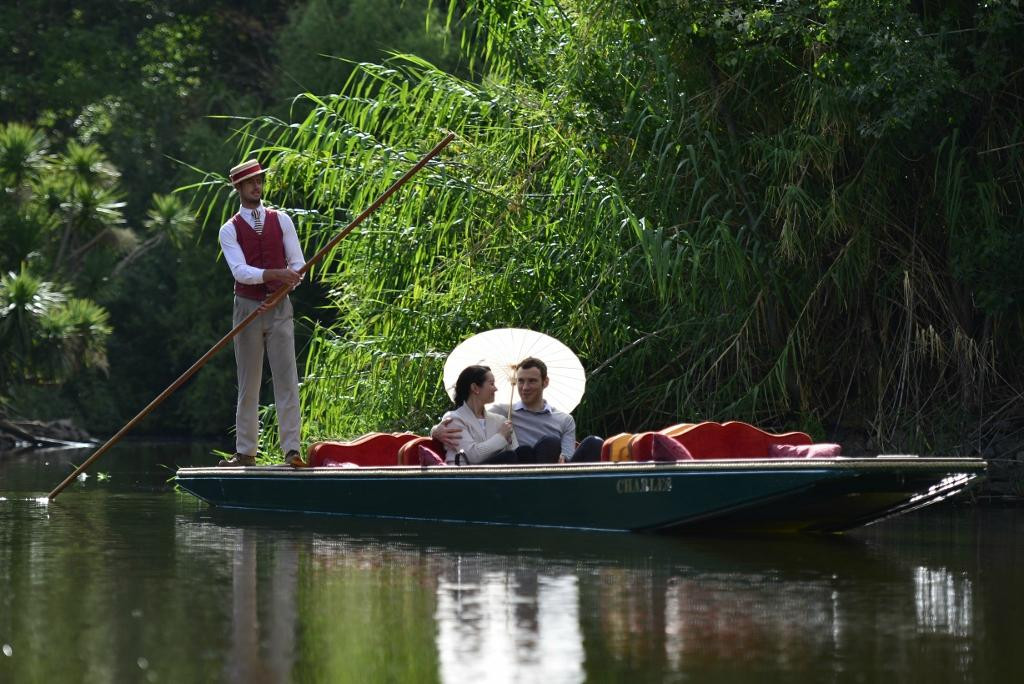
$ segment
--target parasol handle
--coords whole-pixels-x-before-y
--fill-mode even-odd
[[[510,366],[511,367],[512,375],[510,382],[510,398],[508,404],[508,411],[507,420],[511,422],[511,417],[512,413],[514,396],[517,385],[516,384],[518,368],[518,363]]]

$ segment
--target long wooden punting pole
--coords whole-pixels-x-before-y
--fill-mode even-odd
[[[201,368],[243,329],[265,311],[271,308],[288,293],[289,288],[281,287],[266,302],[243,320],[221,339],[186,371],[94,453],[52,491],[48,495],[48,500],[53,500],[59,494],[96,460]],[[320,260],[356,227],[381,206],[391,195],[455,139],[455,133],[450,133],[420,160],[302,266],[298,271],[300,275],[306,273],[310,267]]]

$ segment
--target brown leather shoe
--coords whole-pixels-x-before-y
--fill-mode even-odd
[[[307,465],[297,450],[291,450],[284,456],[284,464],[297,468],[306,467]]]
[[[255,456],[238,453],[236,453],[229,459],[223,459],[219,461],[218,466],[221,467],[238,467],[255,466]]]

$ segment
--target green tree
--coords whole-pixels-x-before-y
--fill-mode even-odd
[[[393,51],[412,53],[448,71],[459,69],[460,51],[448,41],[443,14],[429,3],[400,0],[309,0],[291,7],[287,23],[282,28],[275,45],[278,63],[275,69],[276,91],[280,100],[290,102],[295,92],[330,93],[340,91],[359,62],[381,62]]]

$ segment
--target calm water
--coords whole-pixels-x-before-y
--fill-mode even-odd
[[[342,519],[219,513],[166,485],[175,463],[210,462],[204,450],[180,445],[117,447],[92,466],[91,475],[48,504],[41,498],[91,452],[0,454],[0,682],[735,682],[1023,681],[1024,671],[1024,509],[942,506],[836,538],[679,538],[358,521]]]

